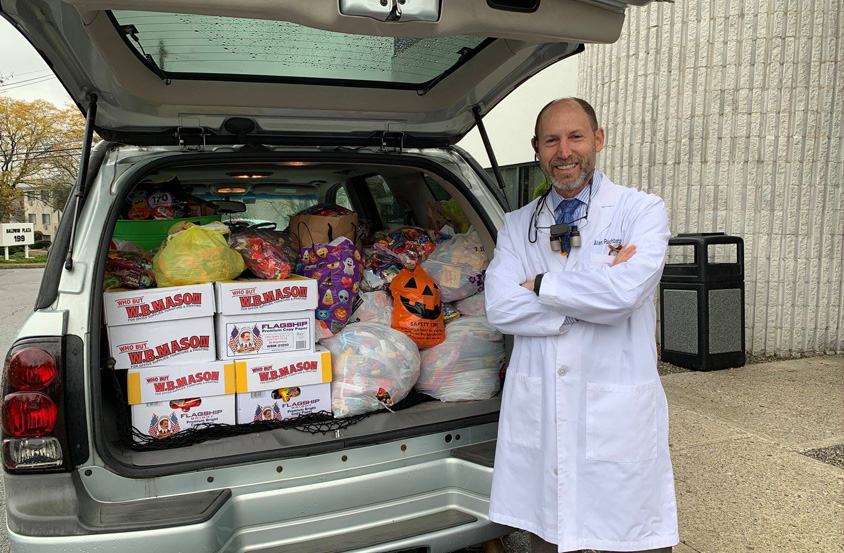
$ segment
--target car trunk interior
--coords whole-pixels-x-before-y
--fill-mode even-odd
[[[371,231],[411,226],[430,228],[425,208],[432,202],[453,199],[460,206],[479,236],[490,259],[494,248],[494,228],[487,218],[478,213],[477,201],[454,174],[419,156],[353,154],[320,156],[315,154],[294,158],[263,153],[244,161],[244,156],[233,153],[226,155],[197,155],[175,156],[185,160],[151,169],[139,178],[120,186],[115,210],[129,200],[131,188],[138,182],[167,180],[176,176],[182,190],[196,203],[197,199],[227,205],[226,201],[243,202],[246,212],[220,214],[223,223],[238,219],[252,222],[275,223],[280,230],[287,227],[289,216],[309,206],[321,203],[334,203],[357,212],[361,220],[369,223]],[[100,370],[97,435],[100,453],[119,472],[121,467],[161,474],[168,472],[312,454],[497,421],[500,404],[500,395],[484,400],[447,403],[433,399],[394,411],[382,410],[338,431],[332,429],[324,434],[289,428],[275,428],[168,448],[140,448],[130,443],[120,429],[129,419],[125,393],[126,370]],[[98,347],[104,367],[108,365],[109,350],[105,326],[101,322]],[[142,426],[143,422],[135,421],[134,427]]]

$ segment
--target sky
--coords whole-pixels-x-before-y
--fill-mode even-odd
[[[533,154],[530,144],[536,113],[550,100],[564,96],[572,96],[577,94],[577,55],[558,63],[536,75],[507,97],[483,119],[498,162],[501,166],[532,161]],[[30,101],[39,98],[49,101],[58,106],[72,103],[70,97],[37,52],[17,30],[4,19],[0,17],[0,74],[4,79],[0,92],[11,98]],[[459,144],[485,167],[490,165],[488,158],[478,131],[474,128]]]
[[[42,58],[23,36],[5,19],[0,18],[0,74],[4,81],[0,88],[0,92],[11,98],[30,101],[39,98],[49,101],[58,106],[62,106],[67,103],[71,103],[71,99]]]

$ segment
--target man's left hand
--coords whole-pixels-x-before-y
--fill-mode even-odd
[[[521,284],[521,286],[527,289],[532,292],[534,292],[535,280],[536,279],[532,279],[529,281]]]

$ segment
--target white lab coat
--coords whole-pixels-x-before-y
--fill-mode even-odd
[[[679,542],[672,467],[669,454],[667,401],[657,373],[654,294],[665,260],[669,231],[665,205],[659,197],[616,185],[596,171],[602,182],[590,208],[587,225],[580,227],[582,247],[572,249],[567,259],[549,248],[549,231],[540,229],[537,241],[531,245],[527,231],[537,201],[507,215],[498,236],[494,258],[486,273],[486,308],[489,321],[504,333],[514,335],[514,346],[504,385],[490,504],[490,520],[533,532],[563,551],[583,550],[634,551],[673,546]],[[611,268],[610,245],[635,244],[638,250],[631,260]],[[544,272],[539,297],[519,285]],[[539,227],[554,224],[550,198],[539,218]],[[566,316],[576,317],[577,322],[564,326]]]

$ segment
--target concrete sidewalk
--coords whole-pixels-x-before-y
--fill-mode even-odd
[[[844,469],[806,456],[800,452],[844,443],[844,356],[825,356],[805,359],[758,364],[723,371],[670,374],[661,378],[669,401],[671,450],[675,473],[681,542],[674,553],[786,552],[791,553],[844,551]]]

